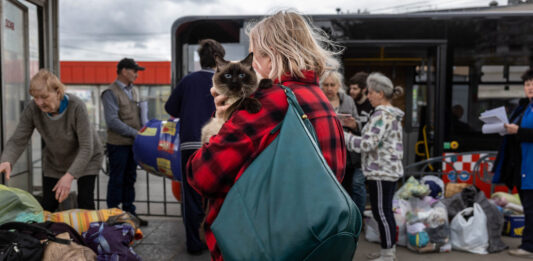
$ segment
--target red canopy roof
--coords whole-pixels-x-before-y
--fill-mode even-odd
[[[116,70],[117,61],[60,61],[61,71],[61,81],[65,84],[82,84],[86,85],[101,84],[108,84],[114,81],[117,75]],[[146,68],[144,71],[139,71],[139,76],[135,82],[136,85],[169,85],[171,81],[170,61],[158,61],[154,62],[138,62],[139,65]]]

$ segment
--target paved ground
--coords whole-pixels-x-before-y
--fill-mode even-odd
[[[192,256],[187,254],[185,249],[184,230],[181,218],[147,217],[146,219],[150,222],[148,227],[142,229],[145,238],[135,243],[134,250],[146,261],[164,261],[168,260],[191,261],[210,260],[210,255],[206,252],[198,256]],[[418,254],[410,251],[400,246],[397,254],[398,260],[407,261],[420,261],[424,260],[439,261],[456,261],[460,260],[477,261],[488,261],[493,260],[497,261],[510,260],[526,260],[508,255],[506,251],[498,253],[485,255],[478,255],[457,251],[453,251],[449,253],[425,254]],[[353,260],[365,260],[368,253],[379,251],[380,246],[375,243],[369,243],[362,237],[359,242],[358,248]],[[516,248],[520,243],[520,239],[507,237],[502,238],[511,248]]]

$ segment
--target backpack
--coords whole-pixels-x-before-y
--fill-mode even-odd
[[[35,224],[30,224],[19,222],[9,222],[0,226],[0,261],[13,261],[17,260],[32,261],[40,261],[42,258],[47,239],[58,243],[66,244],[70,244],[70,240],[61,239],[56,237],[52,232],[45,228]],[[44,234],[46,239],[43,243],[35,236],[37,234]]]

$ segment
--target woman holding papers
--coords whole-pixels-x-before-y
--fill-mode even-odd
[[[533,69],[530,69],[521,76],[524,83],[524,89],[526,98],[520,100],[519,105],[513,112],[510,117],[509,124],[504,124],[507,134],[504,139],[493,168],[494,176],[493,183],[505,183],[511,190],[514,186],[518,189],[520,198],[524,208],[525,220],[525,226],[523,232],[522,243],[519,248],[510,250],[508,254],[525,257],[533,258],[533,165],[532,161],[533,157],[533,104],[531,101],[533,98]]]

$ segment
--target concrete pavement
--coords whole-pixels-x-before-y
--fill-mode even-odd
[[[145,217],[149,222],[149,226],[142,228],[144,238],[134,244],[134,250],[146,261],[169,261],[173,260],[182,261],[207,261],[211,259],[209,255],[206,251],[202,255],[192,256],[187,254],[185,246],[185,232],[181,218],[149,217]],[[445,253],[417,254],[403,247],[398,247],[397,252],[398,260],[405,261],[420,261],[424,260],[439,261],[457,261],[461,260],[476,261],[488,261],[527,260],[508,255],[507,251],[485,255],[479,255],[457,251]],[[359,241],[359,245],[353,260],[365,260],[368,253],[379,251],[380,247],[379,244],[367,242],[362,235]],[[520,238],[503,237],[504,242],[512,248],[516,248],[520,243]]]

